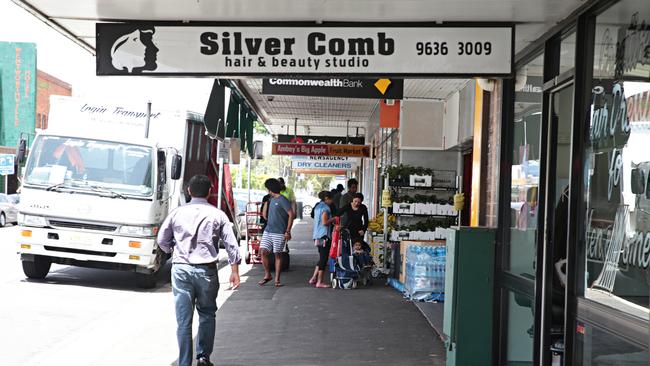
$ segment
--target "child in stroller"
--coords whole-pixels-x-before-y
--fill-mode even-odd
[[[373,259],[370,254],[370,246],[360,237],[358,237],[353,240],[353,255],[355,262],[359,268],[359,276],[358,280],[365,286],[371,284],[371,274],[374,263]]]
[[[372,267],[373,260],[369,253],[369,246],[364,242],[362,238],[356,238],[353,243],[353,254],[355,261],[361,269]]]
[[[332,288],[342,288],[347,289],[356,288],[358,283],[367,286],[371,281],[370,276],[372,269],[372,259],[366,250],[364,250],[364,243],[369,251],[369,246],[363,242],[363,239],[357,238],[352,239],[348,229],[340,229],[340,234],[339,245],[333,244],[333,248],[337,247],[338,255],[330,260],[330,267]],[[354,245],[353,243],[357,243],[357,247],[362,250],[355,255]]]

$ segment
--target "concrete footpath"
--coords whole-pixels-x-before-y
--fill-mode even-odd
[[[246,275],[246,280],[238,291],[232,293],[217,313],[217,332],[212,360],[217,366],[253,365],[444,365],[444,347],[438,337],[414,304],[404,300],[398,292],[386,286],[384,280],[377,281],[371,287],[352,290],[316,289],[307,283],[318,255],[311,239],[312,220],[308,219],[296,224],[293,231],[294,239],[290,242],[291,256],[291,269],[282,276],[283,288],[275,289],[272,282],[262,287],[256,284],[263,274],[262,265],[255,265]]]

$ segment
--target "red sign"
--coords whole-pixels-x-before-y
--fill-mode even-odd
[[[370,146],[366,145],[342,145],[320,144],[279,143],[273,143],[272,148],[272,154],[277,155],[291,155],[314,156],[332,156],[355,157],[370,157]]]

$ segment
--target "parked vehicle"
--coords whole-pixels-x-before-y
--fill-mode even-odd
[[[15,224],[17,221],[18,211],[16,203],[12,197],[4,194],[0,194],[0,227],[4,227],[7,223],[11,223]]]
[[[20,200],[20,195],[18,194],[12,194],[8,195],[9,199],[15,204],[19,204]]]
[[[169,257],[158,248],[155,240],[159,226],[170,210],[185,202],[186,181],[196,173],[208,174],[216,187],[216,160],[212,141],[203,133],[202,116],[193,113],[155,109],[151,112],[149,132],[146,132],[146,105],[134,106],[98,103],[67,97],[52,97],[48,129],[36,135],[25,169],[18,218],[20,227],[18,241],[24,273],[29,278],[42,279],[47,275],[52,263],[111,269],[135,270],[138,285],[142,287],[155,287],[156,274]],[[233,220],[233,210],[226,210]]]

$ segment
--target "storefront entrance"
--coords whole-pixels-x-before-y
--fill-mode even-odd
[[[648,311],[650,243],[646,205],[649,184],[647,164],[650,144],[650,70],[649,3],[636,0],[596,2],[565,22],[518,59],[516,81],[506,84],[505,99],[511,94],[512,102],[505,100],[504,137],[508,142],[502,148],[502,160],[512,168],[503,170],[511,184],[501,189],[497,271],[499,322],[496,365],[648,365]]]

